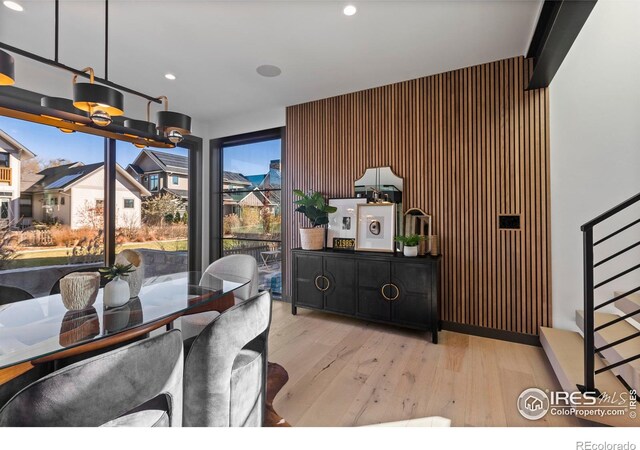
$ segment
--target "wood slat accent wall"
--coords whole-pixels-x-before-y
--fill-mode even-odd
[[[433,215],[435,233],[439,235],[442,258],[440,311],[442,320],[528,334],[538,334],[539,326],[551,326],[549,143],[548,89],[525,91],[532,65],[530,61],[518,57],[289,107],[286,114],[286,143],[283,158],[283,221],[286,225],[283,240],[284,255],[299,244],[298,228],[305,220],[290,207],[293,200],[292,189],[317,190],[329,197],[353,197],[353,183],[368,167],[389,166],[405,180],[404,208],[419,207]],[[499,214],[521,214],[521,230],[498,230]],[[285,298],[291,294],[291,260],[286,257],[284,266]]]

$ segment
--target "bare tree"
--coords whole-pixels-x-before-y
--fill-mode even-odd
[[[171,221],[173,221],[173,217],[179,212],[182,206],[182,200],[171,194],[161,194],[163,195],[153,196],[146,199],[142,202],[142,210],[143,220],[150,225],[164,225],[167,217],[171,217]]]
[[[80,222],[85,226],[93,229],[102,230],[104,225],[104,214],[103,206],[99,204],[92,204],[89,200],[85,200],[83,207],[77,212],[80,218]]]

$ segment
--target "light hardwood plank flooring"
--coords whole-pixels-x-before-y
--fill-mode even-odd
[[[438,346],[431,343],[429,333],[414,331],[301,309],[296,317],[290,314],[290,304],[276,301],[273,306],[273,316],[269,342],[269,360],[282,365],[289,373],[289,381],[275,399],[274,409],[293,426],[356,426],[437,415],[452,419],[452,426],[579,426],[587,424],[575,418],[546,416],[543,420],[532,422],[521,417],[516,408],[517,397],[526,388],[561,389],[542,348],[443,331]]]

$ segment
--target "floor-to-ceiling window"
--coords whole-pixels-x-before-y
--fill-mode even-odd
[[[221,210],[221,251],[222,255],[239,254],[247,254],[253,256],[258,262],[261,289],[270,289],[273,294],[280,295],[282,287],[281,265],[282,261],[281,246],[281,153],[282,141],[279,133],[271,131],[262,135],[253,133],[250,138],[234,137],[223,140],[221,146],[221,171],[220,176],[222,189],[218,199]]]
[[[189,248],[189,235],[200,231],[190,223],[189,216],[194,212],[189,201],[190,151],[199,156],[200,144],[196,138],[184,143],[190,148],[160,149],[139,149],[128,143],[82,133],[63,133],[55,127],[0,116],[0,286],[17,287],[36,297],[49,294],[56,281],[70,271],[103,266],[113,242],[116,252],[126,249],[134,249],[144,253],[148,276],[199,269],[200,252]],[[115,196],[109,198],[105,183],[105,152],[108,141],[115,149]],[[115,217],[115,228],[105,223],[105,211],[112,203]]]
[[[82,133],[62,133],[57,128],[0,116],[0,284],[18,287],[34,295],[46,295],[64,269],[60,266],[80,267],[104,263],[104,138]]]

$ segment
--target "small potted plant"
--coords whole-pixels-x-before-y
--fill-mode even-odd
[[[101,268],[99,270],[103,277],[111,281],[104,286],[104,293],[103,302],[106,307],[118,307],[123,305],[129,301],[130,297],[130,293],[129,284],[123,278],[128,277],[131,272],[135,271],[132,264],[127,265],[117,263],[112,266]]]
[[[414,234],[410,235],[398,236],[394,239],[404,245],[403,250],[404,256],[411,257],[416,257],[418,254],[418,247],[421,241],[425,239],[425,237],[419,235]]]
[[[337,208],[327,205],[324,198],[320,192],[310,192],[308,195],[297,189],[292,192],[299,198],[293,202],[297,205],[296,211],[305,215],[312,224],[312,228],[300,228],[301,243],[301,247],[306,250],[319,250],[323,249],[325,240],[325,229],[318,226],[329,224],[328,214],[337,211]]]

